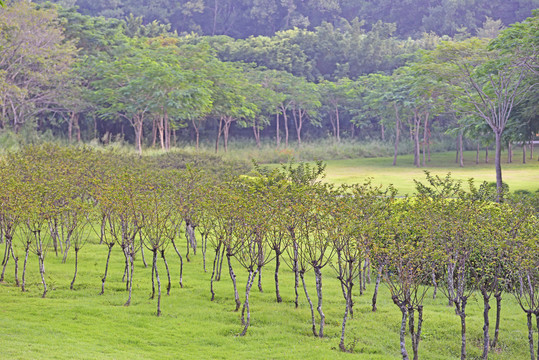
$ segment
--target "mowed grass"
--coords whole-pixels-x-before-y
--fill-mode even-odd
[[[381,285],[377,312],[373,313],[370,306],[374,285],[370,284],[362,297],[356,286],[354,316],[348,323],[346,344],[353,347],[353,353],[341,353],[338,348],[344,304],[339,283],[333,270],[329,266],[323,270],[324,308],[327,322],[324,339],[315,338],[310,331],[310,309],[302,291],[298,310],[294,308],[293,274],[284,264],[280,275],[283,304],[275,301],[273,274],[274,262],[264,268],[262,273],[263,293],[254,285],[251,295],[252,323],[245,338],[237,336],[241,330],[240,313],[235,312],[232,285],[227,269],[223,267],[222,280],[215,285],[216,301],[210,302],[211,250],[208,251],[208,273],[202,270],[202,255],[198,252],[184,268],[184,289],[179,287],[179,261],[173,251],[167,250],[173,280],[171,295],[166,297],[166,274],[163,263],[159,262],[160,276],[163,282],[162,317],[156,317],[156,300],[148,299],[151,292],[151,270],[143,266],[140,253],[137,257],[134,278],[133,300],[131,306],[124,307],[127,296],[122,278],[124,259],[118,246],[114,248],[105,294],[98,296],[108,248],[104,245],[88,244],[80,251],[79,274],[74,291],[69,290],[74,264],[73,252],[65,265],[50,250],[46,259],[46,277],[50,291],[45,299],[41,298],[42,289],[36,256],[30,258],[27,271],[28,293],[23,293],[14,285],[13,262],[9,263],[5,283],[0,284],[0,359],[385,359],[400,359],[399,343],[400,313],[391,300],[387,288]],[[420,357],[424,359],[456,359],[460,353],[460,321],[441,294],[435,301],[429,294],[425,300],[425,312]],[[526,317],[511,295],[505,294],[503,301],[500,346],[492,352],[491,359],[528,359]],[[471,360],[481,356],[482,321],[482,299],[476,294],[468,301],[468,355]],[[235,263],[240,294],[244,291],[247,272]],[[316,300],[314,276],[311,271],[307,277],[311,299]],[[23,254],[18,251],[21,274]],[[411,345],[407,339],[408,349],[411,354]],[[493,325],[495,311],[491,311]]]
[[[484,163],[484,152],[481,153],[479,164],[475,164],[475,151],[466,151],[464,155],[464,167],[460,167],[455,161],[455,152],[433,153],[430,162],[424,167],[418,168],[413,165],[413,155],[398,156],[397,166],[392,166],[393,158],[366,158],[342,160],[331,160],[326,162],[326,180],[336,184],[362,183],[367,178],[372,178],[374,184],[380,184],[386,186],[393,184],[399,191],[399,195],[412,194],[415,189],[414,179],[421,181],[425,179],[424,170],[428,170],[434,175],[445,177],[447,173],[451,173],[452,178],[466,181],[472,177],[479,184],[484,181],[495,182],[494,153],[490,153],[489,164]],[[505,153],[502,159],[502,180],[509,185],[510,191],[525,190],[532,192],[539,190],[539,162],[536,154],[533,160],[526,158],[526,164],[522,163],[522,151],[515,151],[513,163],[507,163]]]

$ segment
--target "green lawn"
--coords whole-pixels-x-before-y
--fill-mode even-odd
[[[372,314],[370,307],[373,285],[361,296],[355,291],[355,315],[348,325],[347,345],[355,344],[353,354],[338,352],[338,347],[344,303],[339,285],[331,268],[324,269],[324,308],[327,318],[326,339],[315,339],[310,332],[310,312],[305,297],[301,294],[299,310],[293,304],[293,274],[285,265],[281,274],[281,286],[284,303],[275,302],[272,263],[263,270],[263,293],[253,286],[251,301],[252,325],[245,337],[236,336],[241,331],[240,314],[235,312],[231,282],[224,268],[222,280],[216,284],[216,301],[210,302],[209,284],[210,272],[203,273],[201,253],[184,266],[184,289],[178,286],[178,261],[172,251],[168,251],[173,280],[171,295],[162,297],[162,317],[155,317],[156,301],[148,299],[151,289],[151,270],[143,267],[139,256],[135,268],[133,301],[130,307],[123,306],[127,296],[121,278],[123,271],[123,258],[118,247],[114,247],[111,270],[104,295],[98,296],[107,248],[96,244],[88,244],[81,250],[79,276],[74,292],[69,290],[74,261],[72,253],[65,265],[50,251],[46,258],[47,280],[51,290],[46,298],[42,300],[37,261],[34,254],[28,266],[28,293],[22,293],[13,283],[13,261],[9,263],[5,284],[0,284],[0,358],[5,359],[381,359],[400,359],[398,340],[401,314],[391,300],[387,289],[382,284],[378,312]],[[430,296],[426,299],[422,341],[420,345],[420,357],[424,359],[456,359],[460,352],[460,332],[459,319],[441,296],[434,301]],[[492,354],[491,359],[528,359],[526,318],[511,295],[504,295],[501,344]],[[482,299],[475,295],[468,303],[468,353],[471,360],[481,355]],[[245,288],[246,272],[236,265],[240,291]],[[308,273],[310,297],[315,299],[314,276]],[[166,279],[164,268],[160,262],[160,279]]]
[[[399,194],[412,194],[415,188],[413,179],[421,180],[425,179],[424,170],[428,170],[435,175],[445,176],[449,171],[454,178],[465,180],[472,178],[479,182],[496,182],[493,155],[491,151],[489,164],[484,164],[484,153],[481,153],[480,164],[475,164],[475,152],[469,151],[464,154],[464,167],[460,167],[455,161],[455,154],[451,152],[441,153],[433,153],[431,160],[426,167],[418,168],[413,165],[413,155],[399,156],[396,166],[392,166],[392,158],[367,158],[343,160],[335,160],[327,161],[327,180],[336,184],[361,182],[368,177],[373,178],[373,183],[386,186],[392,184],[399,190]],[[511,192],[520,189],[533,192],[539,189],[539,162],[536,155],[534,160],[527,159],[527,164],[522,164],[522,152],[515,152],[513,163],[508,164],[504,153],[502,165],[502,179],[509,185]]]

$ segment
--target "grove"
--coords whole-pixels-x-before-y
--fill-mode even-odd
[[[416,183],[416,192],[413,197],[400,197],[392,187],[380,188],[369,183],[335,186],[323,182],[324,164],[288,164],[271,171],[257,165],[250,174],[229,166],[218,171],[218,164],[193,166],[171,153],[152,157],[137,157],[83,147],[73,149],[44,144],[5,154],[0,161],[0,226],[4,250],[1,279],[26,292],[28,272],[39,274],[41,295],[45,298],[52,291],[46,270],[47,258],[74,259],[68,276],[70,289],[76,293],[79,252],[99,248],[102,256],[95,265],[102,267],[102,278],[95,285],[95,293],[107,294],[110,269],[121,270],[125,306],[133,307],[133,285],[147,282],[159,317],[167,313],[167,296],[170,292],[187,290],[191,274],[184,273],[184,266],[195,257],[202,258],[199,271],[206,274],[207,287],[206,300],[195,295],[192,301],[216,301],[225,292],[232,298],[237,316],[237,336],[248,336],[251,323],[259,314],[252,311],[252,292],[273,293],[276,305],[286,308],[308,306],[308,318],[297,325],[317,338],[326,338],[327,323],[340,323],[340,336],[334,345],[344,352],[355,351],[348,340],[350,319],[365,316],[355,305],[367,290],[373,294],[369,311],[378,311],[380,287],[386,288],[399,315],[394,319],[399,340],[394,346],[399,348],[403,359],[419,357],[422,341],[429,341],[423,331],[430,318],[425,316],[426,297],[444,298],[458,316],[461,330],[460,357],[466,359],[468,347],[466,320],[470,298],[479,299],[483,304],[482,358],[487,358],[490,350],[501,351],[498,344],[505,335],[500,329],[507,299],[514,298],[522,310],[522,327],[527,328],[530,358],[536,359],[539,342],[534,325],[539,322],[538,224],[538,194],[513,195],[500,193],[487,184],[477,185],[426,174],[426,181]],[[325,302],[326,282],[336,280],[340,303]],[[292,302],[283,302],[282,292],[293,292]],[[37,259],[37,268],[27,267],[30,258]],[[291,274],[294,281],[282,281],[283,274]]]

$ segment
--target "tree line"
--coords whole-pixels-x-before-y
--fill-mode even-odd
[[[311,312],[310,327],[314,337],[324,337],[326,319],[323,297],[323,278],[335,276],[340,281],[343,314],[339,348],[349,352],[345,344],[347,320],[354,315],[354,300],[373,282],[372,311],[376,311],[379,285],[388,286],[393,302],[401,311],[399,348],[404,359],[418,357],[424,318],[424,298],[441,293],[459,316],[461,324],[461,358],[466,359],[466,306],[471,294],[478,294],[484,302],[483,359],[504,334],[500,331],[503,295],[513,295],[526,315],[531,359],[535,359],[533,316],[539,319],[538,296],[539,282],[537,245],[539,200],[536,194],[516,197],[505,194],[505,202],[496,202],[497,190],[485,184],[476,187],[471,179],[467,185],[448,176],[443,178],[426,173],[426,182],[417,181],[415,197],[398,198],[394,188],[381,188],[370,183],[336,186],[323,182],[324,164],[286,164],[274,171],[258,167],[248,176],[229,171],[211,175],[171,154],[143,158],[81,148],[65,148],[45,144],[6,154],[0,161],[0,234],[5,248],[0,281],[4,281],[8,267],[13,269],[13,282],[25,292],[28,256],[37,256],[44,298],[48,291],[45,274],[46,257],[51,253],[66,260],[69,252],[75,252],[73,276],[70,286],[75,291],[79,253],[87,242],[96,240],[109,249],[102,263],[101,295],[105,292],[111,252],[117,249],[123,256],[126,307],[131,304],[134,275],[134,262],[139,261],[151,268],[152,298],[156,298],[157,316],[162,314],[162,293],[169,294],[177,280],[181,289],[190,277],[183,275],[183,263],[199,253],[203,256],[202,271],[208,272],[208,300],[215,300],[214,282],[223,280],[223,264],[231,281],[230,292],[234,294],[235,311],[241,312],[241,336],[246,335],[251,321],[250,294],[254,287],[262,291],[261,274],[274,278],[276,302],[282,302],[279,279],[284,264],[294,276],[295,307],[299,306],[299,296],[306,297]],[[309,293],[305,273],[314,272],[316,293]],[[239,269],[248,276],[241,297],[237,278]],[[180,269],[171,269],[167,260],[171,256],[180,258]],[[496,303],[496,323],[491,326],[489,310],[494,299]],[[411,354],[406,344],[406,335],[411,337]]]
[[[301,1],[297,0],[240,0],[182,0],[178,1],[162,0],[145,1],[135,0],[96,1],[80,0],[54,0],[66,8],[76,6],[82,14],[122,19],[133,14],[144,17],[145,24],[155,21],[170,25],[172,30],[181,33],[195,32],[201,35],[226,35],[236,38],[245,38],[259,35],[272,36],[278,31],[289,30],[295,27],[311,30],[325,22],[338,25],[352,21],[356,18],[364,19],[369,27],[380,20],[397,25],[399,38],[415,37],[424,32],[434,32],[440,35],[454,35],[460,32],[473,32],[480,27],[486,17],[501,19],[506,26],[530,16],[531,10],[539,7],[537,0],[493,0],[454,1],[440,0],[420,1],[324,0]]]
[[[513,143],[530,144],[530,157],[533,158],[533,141],[539,126],[536,116],[537,96],[533,90],[537,83],[537,14],[504,30],[500,21],[487,20],[476,37],[441,37],[428,33],[417,39],[400,40],[394,37],[395,25],[378,22],[367,32],[360,20],[338,27],[326,22],[312,31],[297,28],[277,33],[274,37],[252,37],[244,40],[221,36],[206,37],[195,35],[178,36],[169,32],[169,26],[156,22],[145,25],[133,15],[125,21],[80,15],[77,11],[23,2],[12,2],[4,9],[0,9],[0,22],[5,36],[1,39],[0,84],[1,129],[15,132],[47,132],[73,139],[110,141],[113,136],[132,141],[140,153],[145,145],[170,149],[181,135],[190,137],[198,148],[200,138],[215,141],[215,150],[227,149],[231,133],[253,136],[259,147],[262,139],[287,148],[292,137],[299,146],[305,136],[316,138],[331,136],[338,142],[344,137],[362,139],[377,138],[394,143],[396,160],[400,138],[405,134],[414,147],[414,164],[424,166],[429,159],[432,135],[455,134],[461,165],[465,137],[479,148],[494,144],[499,188],[501,184],[500,152],[503,145],[511,150]]]

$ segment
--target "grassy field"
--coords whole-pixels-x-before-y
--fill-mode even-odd
[[[434,175],[446,176],[449,171],[453,178],[465,180],[472,178],[479,183],[484,181],[491,182],[496,182],[492,153],[489,164],[485,164],[483,153],[479,164],[475,164],[475,151],[464,152],[464,167],[460,167],[455,161],[455,152],[433,153],[431,161],[426,167],[417,168],[413,164],[413,155],[398,156],[397,166],[392,166],[392,158],[367,158],[327,161],[326,176],[327,181],[338,184],[347,183],[360,183],[369,177],[373,178],[373,183],[386,186],[392,184],[399,190],[399,194],[413,194],[415,187],[413,179],[420,180],[425,179],[424,170],[428,170]],[[502,179],[508,184],[511,192],[519,189],[534,192],[539,189],[539,163],[536,156],[534,160],[527,159],[526,165],[522,163],[522,152],[515,152],[513,163],[507,163],[504,155],[502,166]]]
[[[172,251],[168,250],[173,280],[173,287],[170,296],[163,295],[161,318],[155,317],[156,301],[148,299],[151,289],[151,270],[143,267],[140,257],[136,261],[132,306],[123,307],[127,295],[121,279],[123,271],[123,257],[118,247],[113,250],[112,266],[104,295],[98,296],[107,247],[88,243],[81,251],[79,275],[74,291],[69,290],[74,264],[73,253],[63,265],[60,258],[49,252],[46,261],[46,277],[51,290],[45,299],[40,298],[41,288],[36,257],[32,257],[28,266],[28,293],[22,293],[14,284],[12,261],[9,265],[5,283],[0,284],[0,359],[295,359],[401,359],[398,344],[400,313],[392,302],[385,286],[381,286],[378,312],[372,313],[370,307],[373,285],[360,297],[356,288],[354,319],[348,323],[347,346],[353,346],[353,354],[338,352],[338,347],[344,303],[338,282],[331,267],[324,269],[324,310],[327,316],[326,339],[314,338],[310,330],[310,311],[304,296],[300,296],[300,307],[295,310],[293,302],[293,273],[285,266],[281,274],[281,287],[284,303],[276,303],[271,262],[263,271],[263,293],[254,286],[251,295],[252,325],[245,337],[236,336],[241,331],[240,314],[235,311],[231,281],[224,268],[222,280],[216,284],[216,301],[210,302],[209,284],[210,274],[203,271],[201,253],[184,266],[184,289],[178,286],[179,263]],[[460,332],[459,319],[441,295],[434,301],[429,295],[425,302],[425,313],[420,355],[421,359],[456,359],[460,353]],[[511,295],[504,295],[500,346],[492,352],[491,359],[528,359],[526,318]],[[482,299],[475,295],[468,303],[468,359],[478,359],[481,355]],[[236,264],[240,292],[244,289],[247,273]],[[314,276],[308,273],[310,297],[315,298]],[[160,278],[166,279],[164,268],[160,262]]]

